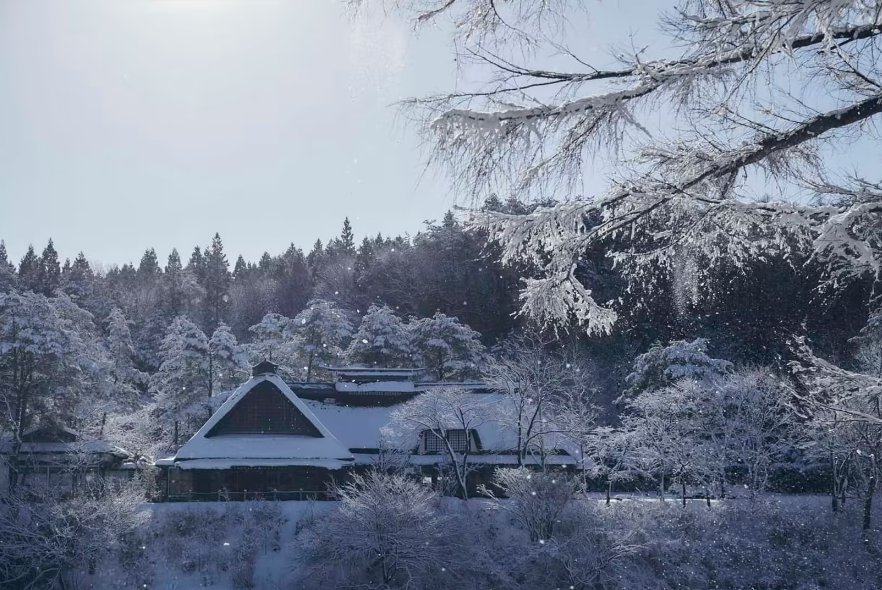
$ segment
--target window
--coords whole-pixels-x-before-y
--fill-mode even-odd
[[[464,429],[449,429],[444,434],[454,452],[462,453],[469,450],[469,437]],[[446,452],[447,450],[445,443],[435,432],[427,430],[423,432],[423,446],[425,454],[434,454]]]

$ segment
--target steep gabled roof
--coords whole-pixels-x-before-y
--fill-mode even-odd
[[[276,374],[258,374],[239,387],[186,444],[177,453],[173,461],[186,469],[186,461],[199,460],[199,468],[222,468],[234,465],[264,465],[268,464],[313,465],[329,468],[339,468],[352,461],[353,457],[334,435],[319,421],[307,405],[295,395],[287,385]],[[278,391],[311,426],[310,431],[319,435],[265,433],[232,434],[219,434],[211,431],[255,389],[265,389],[267,385]]]

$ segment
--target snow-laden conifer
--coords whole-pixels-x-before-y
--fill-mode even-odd
[[[408,325],[411,345],[418,364],[430,370],[439,381],[450,380],[461,380],[465,378],[476,378],[479,374],[485,350],[480,340],[480,335],[455,317],[449,316],[437,311],[432,317],[411,320]]]
[[[340,361],[343,354],[343,346],[352,337],[353,327],[345,312],[332,302],[320,299],[314,299],[309,302],[306,308],[293,318],[289,328],[296,337],[301,358],[305,359],[305,379],[311,381],[318,367],[331,365]]]
[[[354,335],[346,353],[347,360],[351,363],[389,367],[399,367],[411,364],[412,352],[406,326],[390,307],[383,305],[372,305],[362,319],[359,327]]]

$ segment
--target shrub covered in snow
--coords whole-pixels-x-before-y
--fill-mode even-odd
[[[446,515],[438,509],[438,497],[429,489],[402,475],[372,471],[364,475],[358,475],[337,490],[340,498],[339,510],[314,523],[303,534],[312,565],[304,571],[298,587],[311,588],[342,587],[355,579],[382,588],[425,587],[432,578],[432,574],[448,558],[445,549],[449,542],[451,533]]]
[[[505,499],[496,499],[494,506],[510,513],[515,519],[529,534],[531,541],[545,541],[551,538],[563,512],[571,501],[577,489],[577,483],[564,473],[558,474],[535,472],[525,468],[513,469],[497,469],[494,475],[494,482],[505,494]],[[490,496],[489,490],[485,490]]]
[[[109,486],[96,481],[76,497],[63,499],[48,490],[44,494],[35,488],[28,488],[27,496],[14,494],[5,498],[0,505],[0,588],[47,588],[62,587],[84,573],[95,574],[98,562],[110,554],[121,559],[125,554],[130,535],[146,521],[147,516],[143,510],[144,490],[136,483]]]
[[[727,374],[734,368],[731,362],[710,357],[707,353],[708,341],[702,338],[698,338],[692,341],[674,341],[665,346],[657,344],[635,359],[632,373],[625,378],[630,388],[626,391],[626,396],[632,396],[647,390],[663,387],[685,378],[700,380],[708,379]]]
[[[127,581],[123,586],[172,587],[218,587],[241,589],[255,588],[256,565],[261,556],[281,552],[281,529],[287,521],[279,503],[245,502],[241,503],[165,505],[154,511],[150,527],[136,531],[129,539],[130,550],[121,562],[123,566],[120,576]]]

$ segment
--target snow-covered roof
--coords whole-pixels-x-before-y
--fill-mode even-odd
[[[177,463],[178,467],[185,470],[192,469],[230,469],[238,467],[289,467],[293,466],[320,467],[328,469],[338,469],[352,462],[332,459],[218,459],[194,459]]]
[[[54,425],[38,424],[24,430],[22,433],[23,438],[37,434],[46,433],[44,434],[51,435],[57,433],[62,434],[66,434],[73,438],[73,440],[77,440],[82,437],[79,432],[66,426],[60,425]]]
[[[518,465],[518,457],[516,453],[509,453],[505,454],[473,454],[468,457],[468,463],[476,465],[509,465],[514,466]],[[444,462],[448,459],[443,455],[413,455],[409,458],[409,462],[414,465],[431,465]],[[565,454],[553,454],[544,456],[546,465],[576,465],[577,461],[572,456]],[[527,465],[539,465],[541,462],[540,456],[528,455],[523,462]]]
[[[345,406],[325,403],[315,400],[302,400],[323,423],[338,436],[341,442],[350,449],[379,448],[380,430],[391,423],[391,418],[398,405],[365,407],[357,406]],[[515,431],[502,422],[493,420],[479,424],[476,429],[481,445],[481,451],[509,451],[517,448],[517,437]],[[492,405],[504,403],[504,396],[498,394],[470,393],[483,403]]]
[[[354,381],[358,382],[369,381],[391,381],[414,380],[420,375],[425,373],[426,369],[422,368],[397,368],[377,367],[348,366],[344,367],[325,367],[326,370],[333,373],[338,381]]]
[[[334,384],[336,391],[353,394],[366,393],[388,392],[393,393],[412,393],[416,391],[415,384],[413,381],[375,381],[363,383],[356,383],[343,381],[339,381]]]
[[[273,465],[319,465],[335,469],[352,462],[353,458],[349,451],[298,396],[275,374],[262,374],[252,378],[237,389],[186,444],[179,450],[174,459],[175,464],[182,468],[222,468],[208,465],[228,465],[238,461],[240,465],[255,466],[262,465],[270,459]],[[256,387],[265,382],[269,382],[296,407],[321,435],[315,436],[288,434],[216,434],[208,436],[214,427],[223,418]],[[200,463],[187,463],[198,459]],[[207,463],[202,460],[213,460]]]
[[[349,366],[332,366],[322,367],[326,370],[336,373],[345,373],[371,375],[411,375],[420,373],[425,371],[425,368],[406,368],[362,366],[355,365]]]
[[[348,449],[359,448],[377,448],[379,444],[380,429],[389,424],[395,406],[378,406],[362,407],[334,405],[312,400],[303,400],[322,423],[330,429]]]
[[[128,452],[104,440],[84,440],[80,433],[68,427],[57,424],[38,424],[23,431],[21,435],[22,441],[18,452],[24,454],[112,454],[121,458],[126,458],[132,456]],[[15,440],[9,436],[0,440],[0,453],[7,454],[12,453],[15,448]]]
[[[332,383],[295,382],[290,383],[291,388],[303,399],[322,400],[331,399],[344,403],[358,403],[356,398],[372,398],[378,403],[387,403],[381,398],[408,398],[420,393],[437,389],[454,387],[458,389],[470,391],[477,393],[490,393],[486,384],[479,382],[428,382],[404,380],[383,381],[339,381]],[[400,403],[402,399],[398,399],[393,403]]]
[[[127,451],[102,440],[93,440],[91,441],[59,442],[23,442],[19,449],[19,454],[76,454],[81,453],[96,454],[107,453],[122,457],[132,456]],[[0,442],[0,453],[5,454],[11,453],[14,448],[14,441],[10,439],[5,439]]]

